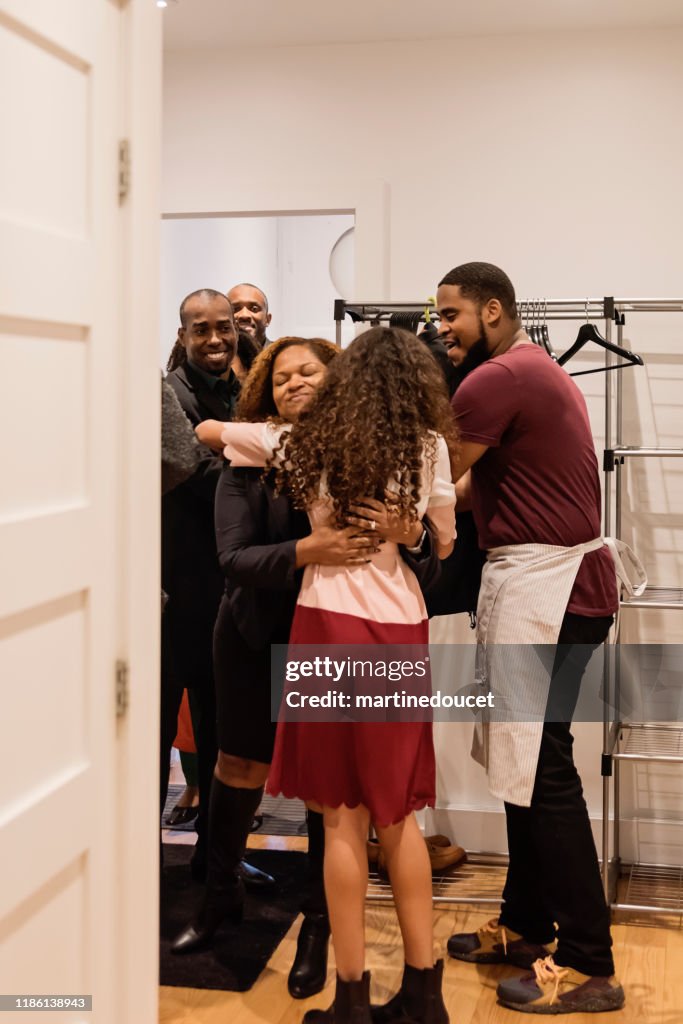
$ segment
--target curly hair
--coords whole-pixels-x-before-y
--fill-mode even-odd
[[[250,371],[243,384],[236,412],[236,420],[258,422],[269,419],[279,422],[283,422],[279,416],[273,399],[272,388],[272,380],[274,364],[279,354],[286,349],[293,346],[303,346],[313,353],[324,365],[328,365],[339,353],[339,349],[331,342],[321,338],[306,338],[291,336],[285,336],[270,344],[258,354],[253,363]]]
[[[330,367],[323,384],[282,443],[284,460],[278,472],[278,484],[286,486],[296,507],[307,507],[320,495],[321,487],[331,496],[336,524],[343,528],[351,506],[370,496],[383,501],[390,480],[397,485],[398,513],[415,518],[425,450],[429,459],[436,458],[436,433],[444,436],[452,460],[457,451],[457,433],[443,374],[427,347],[413,334],[397,328],[375,327],[361,334]]]

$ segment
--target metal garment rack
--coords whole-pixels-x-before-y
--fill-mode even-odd
[[[603,780],[602,859],[603,882],[607,898],[613,909],[657,913],[683,912],[683,868],[621,863],[619,851],[619,770],[621,761],[647,761],[683,764],[683,728],[642,723],[626,726],[619,720],[609,721],[611,684],[609,659],[605,659],[605,710],[601,769]],[[604,534],[620,538],[622,530],[622,503],[623,467],[628,458],[683,457],[683,449],[625,445],[623,434],[623,387],[621,371],[605,373]],[[626,314],[636,313],[683,312],[683,298],[604,298],[520,300],[519,305],[533,316],[540,308],[543,321],[604,321],[604,339],[622,344]],[[444,903],[495,903],[499,900],[498,885],[502,888],[501,870],[507,859],[498,855],[471,854],[467,873],[459,876],[460,868],[455,870],[452,877],[434,879],[434,900]],[[407,325],[410,314],[425,313],[426,308],[437,319],[435,308],[427,302],[335,301],[336,343],[341,346],[342,324],[347,316],[354,322],[371,325],[388,324],[394,314],[403,314]],[[622,602],[623,608],[650,608],[683,610],[683,588],[648,587],[641,597]],[[379,879],[372,878],[368,899],[390,900],[390,888]],[[612,779],[614,784],[614,855],[610,859],[610,792]],[[621,873],[629,876],[626,900],[617,902],[617,881]],[[605,370],[615,365],[614,354],[605,350]],[[618,667],[614,682],[618,693]],[[675,887],[679,897],[670,896]]]
[[[538,315],[544,320],[592,320],[605,320],[606,340],[611,340],[611,330],[618,313],[620,318],[631,312],[683,312],[683,299],[627,299],[610,297],[592,298],[548,299],[517,299],[518,307],[527,310],[531,316]],[[388,324],[394,314],[424,314],[427,309],[434,320],[439,318],[435,308],[429,301],[398,302],[388,301],[373,301],[353,302],[339,299],[334,302],[334,318],[336,326],[336,344],[341,345],[341,327],[346,317],[357,323],[366,323],[372,326]]]
[[[334,302],[334,318],[336,326],[335,342],[341,348],[342,334],[342,325],[346,317],[356,323],[363,323],[373,326],[389,323],[395,314],[403,315],[407,321],[411,314],[424,314],[427,309],[434,320],[438,319],[435,307],[427,301],[417,302],[397,302],[379,301],[349,302],[340,298]],[[617,300],[608,298],[557,299],[518,300],[518,306],[528,311],[531,317],[538,315],[545,321],[556,320],[591,320],[604,319],[610,312],[609,304]],[[656,300],[666,302],[679,300]],[[640,300],[618,300],[631,302]]]
[[[603,781],[602,864],[605,895],[612,909],[649,914],[683,914],[683,866],[622,862],[620,852],[620,770],[622,762],[640,763],[683,764],[683,724],[642,722],[623,723],[620,712],[620,662],[617,649],[613,667],[605,658],[605,690],[602,769]],[[621,374],[608,374],[605,397],[604,512],[604,535],[620,538],[622,533],[623,479],[627,461],[636,458],[683,458],[683,448],[627,445],[624,440],[623,421],[623,384]],[[642,608],[683,611],[683,588],[648,586],[641,596],[622,601],[622,609]],[[683,299],[615,300],[617,343],[621,344],[626,314],[644,312],[683,312]],[[612,855],[610,857],[610,785],[612,781],[614,803]],[[627,879],[625,893],[619,892],[619,878]],[[609,705],[615,708],[614,720],[610,721]],[[615,358],[606,352],[606,366]],[[614,396],[611,379],[615,375],[616,381]]]

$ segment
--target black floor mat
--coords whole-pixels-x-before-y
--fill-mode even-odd
[[[299,911],[306,875],[306,857],[303,853],[265,850],[248,851],[247,860],[276,878],[278,887],[263,895],[247,894],[244,920],[239,926],[225,925],[218,932],[212,948],[189,956],[175,956],[169,951],[172,940],[192,918],[203,893],[203,886],[190,880],[189,864],[194,846],[181,844],[165,844],[163,848],[164,864],[162,873],[161,900],[160,984],[164,985],[246,992],[255,982]]]

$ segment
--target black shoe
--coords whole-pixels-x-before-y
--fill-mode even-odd
[[[199,810],[199,806],[188,806],[184,807],[176,805],[172,810],[166,820],[166,825],[171,827],[188,824],[197,817]]]
[[[247,889],[251,891],[260,891],[273,888],[276,883],[274,877],[243,860],[241,860],[238,868],[238,872]]]
[[[385,1005],[370,1007],[372,1024],[409,1024],[449,1024],[449,1016],[442,998],[443,960],[439,960],[432,969],[418,969],[405,964],[401,987],[398,993]]]
[[[244,906],[244,888],[239,881],[235,886],[220,893],[207,892],[203,905],[196,919],[177,936],[171,946],[171,952],[177,955],[190,954],[210,946],[219,927],[224,923],[238,924],[242,921]]]
[[[328,1010],[310,1010],[304,1015],[302,1024],[372,1024],[369,1000],[370,974],[366,970],[360,981],[344,982],[337,975],[335,998],[334,1002]]]
[[[323,989],[326,980],[330,929],[329,920],[326,914],[309,914],[304,917],[298,937],[296,956],[288,977],[288,991],[293,998],[302,999],[310,997]]]

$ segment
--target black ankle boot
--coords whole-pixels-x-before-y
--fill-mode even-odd
[[[244,887],[238,870],[254,812],[260,804],[263,789],[246,789],[227,786],[214,777],[212,784],[209,805],[209,829],[207,859],[207,884],[203,902],[194,920],[176,937],[170,949],[176,954],[192,953],[210,944],[217,929],[225,920],[237,924],[243,915]]]
[[[326,982],[330,926],[327,914],[311,914],[304,915],[298,938],[296,955],[288,979],[288,991],[293,998],[303,999],[313,995],[322,990]]]
[[[432,969],[417,969],[406,963],[400,990],[386,1005],[370,1007],[372,1024],[399,1024],[449,1024],[449,1016],[442,998],[443,960],[439,960]]]
[[[304,1015],[302,1024],[372,1024],[369,1000],[370,974],[366,971],[359,981],[344,982],[337,976],[335,998],[334,1002],[328,1010],[311,1010]]]

